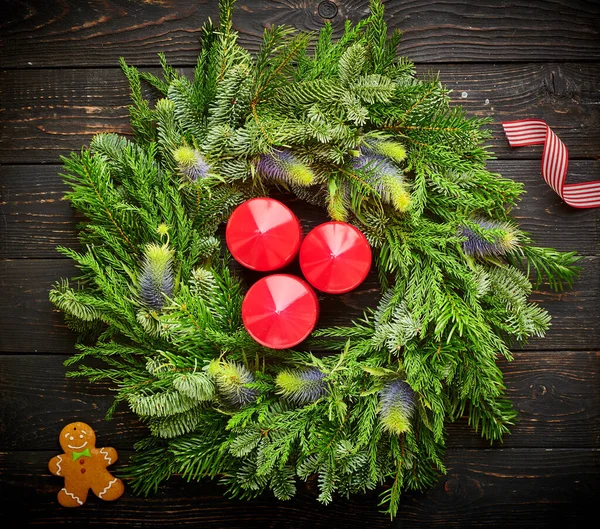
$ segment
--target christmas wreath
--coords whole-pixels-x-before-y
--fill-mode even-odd
[[[507,215],[523,191],[520,184],[486,170],[486,119],[466,118],[462,109],[449,106],[448,92],[435,76],[419,79],[411,62],[396,55],[401,33],[388,34],[380,1],[371,0],[369,18],[347,26],[336,42],[327,22],[311,47],[311,36],[284,26],[267,28],[255,57],[239,46],[232,25],[233,0],[221,0],[219,26],[206,22],[201,31],[201,51],[191,80],[161,58],[162,77],[120,63],[131,87],[130,116],[134,139],[106,133],[95,136],[88,148],[63,159],[71,204],[86,217],[79,234],[82,249],[58,248],[80,268],[78,277],[56,283],[49,297],[65,313],[66,323],[83,337],[68,364],[79,364],[69,375],[112,381],[117,395],[108,417],[123,400],[149,427],[150,435],[138,443],[128,471],[134,490],[147,494],[176,472],[189,480],[217,477],[232,497],[251,498],[270,488],[281,501],[294,496],[297,480],[317,476],[320,502],[329,503],[335,494],[352,495],[384,485],[380,503],[393,516],[397,511],[402,490],[428,488],[442,471],[447,424],[466,415],[470,425],[492,442],[506,434],[516,415],[506,397],[498,357],[511,358],[509,343],[545,334],[551,320],[546,310],[528,301],[533,281],[559,289],[573,282],[577,256],[537,246]],[[250,198],[265,195],[274,188],[325,208],[332,219],[351,223],[367,237],[381,285],[379,305],[345,327],[317,328],[299,350],[273,350],[256,343],[242,325],[241,306],[247,286],[233,269],[219,230],[236,206]],[[159,94],[153,105],[143,93],[142,80]]]

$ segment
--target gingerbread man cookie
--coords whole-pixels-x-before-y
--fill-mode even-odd
[[[52,474],[64,477],[64,486],[58,494],[58,502],[65,507],[77,507],[85,504],[90,487],[95,495],[104,500],[111,501],[118,499],[124,492],[123,482],[109,473],[107,467],[117,461],[118,456],[116,450],[110,447],[95,448],[96,437],[95,433],[89,425],[81,422],[74,422],[64,427],[60,434],[60,445],[65,452],[51,459],[49,463],[49,469]]]

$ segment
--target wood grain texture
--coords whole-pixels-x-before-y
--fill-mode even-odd
[[[600,468],[600,257],[600,211],[568,209],[543,181],[539,172],[541,147],[510,150],[501,131],[500,121],[530,117],[544,118],[570,149],[569,182],[597,179],[600,171],[600,3],[588,0],[385,0],[388,24],[405,32],[400,52],[416,62],[419,74],[437,73],[469,115],[493,118],[491,146],[500,160],[489,163],[491,169],[525,183],[528,193],[514,213],[523,228],[533,233],[539,244],[586,254],[575,290],[563,294],[533,293],[554,316],[554,325],[546,340],[533,340],[526,350],[516,351],[514,363],[502,362],[508,393],[521,417],[503,444],[491,448],[463,420],[449,427],[448,473],[426,494],[406,494],[395,522],[378,513],[376,493],[336,501],[326,508],[315,502],[315,484],[301,485],[297,499],[278,503],[267,495],[249,503],[226,500],[216,483],[189,484],[175,478],[149,499],[134,498],[129,491],[114,505],[91,498],[83,509],[65,510],[55,502],[62,481],[47,472],[47,461],[58,452],[57,436],[62,423],[75,417],[93,424],[100,444],[117,446],[121,459],[115,468],[122,470],[135,441],[145,430],[125,408],[109,423],[102,419],[112,397],[108,386],[65,377],[63,362],[73,351],[74,339],[46,298],[51,283],[76,271],[71,263],[54,252],[55,245],[76,246],[75,216],[62,196],[64,189],[58,176],[60,155],[78,149],[98,132],[128,133],[128,88],[117,64],[119,55],[146,69],[158,67],[157,52],[166,52],[169,61],[189,74],[199,52],[198,31],[207,16],[217,15],[217,0],[0,0],[0,291],[0,452],[0,509],[3,527],[44,526],[113,527],[300,528],[519,528],[586,527],[595,517]],[[299,29],[318,30],[328,15],[338,36],[346,18],[355,21],[365,16],[368,0],[239,0],[235,25],[242,45],[255,52],[264,28],[273,23],[295,24]],[[342,297],[320,297],[324,324],[346,324],[379,297],[374,275],[358,291]],[[325,219],[322,212],[292,203],[308,228]]]
[[[600,352],[516,352],[512,362],[499,361],[504,374],[507,393],[519,415],[510,435],[506,436],[500,446],[508,448],[533,447],[600,447],[600,394],[598,390],[600,378]],[[489,443],[472,433],[465,419],[448,426],[448,447],[489,447]]]
[[[68,201],[63,198],[68,188],[62,181],[60,174],[62,167],[56,165],[50,166],[29,165],[25,166],[5,166],[0,168],[0,220],[0,258],[57,258],[61,255],[55,250],[58,245],[79,248],[76,226],[80,220]]]
[[[0,451],[23,450],[51,450],[57,446],[57,434],[65,424],[77,420],[83,420],[92,426],[103,443],[122,449],[133,449],[133,443],[147,434],[147,428],[122,404],[111,421],[104,421],[104,415],[112,402],[113,394],[108,383],[89,384],[86,379],[66,378],[67,369],[63,365],[66,355],[15,355],[0,357],[0,397],[5,406],[0,411],[0,422],[5,426],[0,432]],[[557,448],[561,447],[600,448],[600,393],[596,390],[600,383],[600,352],[518,352],[513,362],[501,361],[507,387],[507,392],[519,414],[518,421],[500,447],[513,448]],[[468,426],[465,419],[449,426],[448,447],[489,448],[489,444]]]
[[[453,104],[463,106],[469,115],[492,118],[495,122],[490,127],[494,136],[489,143],[498,159],[541,159],[541,147],[510,149],[499,122],[529,116],[545,119],[568,147],[571,159],[597,159],[600,155],[600,91],[600,64],[551,64],[479,65],[424,65],[419,68],[420,75],[439,74],[442,81],[452,90]],[[118,68],[102,69],[32,70],[9,70],[0,72],[0,107],[4,109],[0,129],[0,163],[58,163],[60,157],[89,143],[93,135],[102,132],[130,133],[128,113],[129,95],[126,79]],[[191,74],[191,69],[183,69],[186,76]]]
[[[67,260],[0,260],[0,284],[3,294],[0,300],[0,352],[16,352],[41,353],[45,352],[72,353],[76,336],[63,324],[63,315],[53,308],[48,298],[48,292],[52,285],[62,277],[74,276],[76,272],[75,266]]]
[[[139,64],[153,64],[158,51],[167,53],[171,61],[180,65],[194,65],[199,50],[198,31],[207,16],[217,19],[216,1],[180,0],[63,0],[59,2],[5,0],[5,17],[2,24],[0,45],[4,48],[0,61],[2,68],[105,66],[120,55]],[[402,52],[418,62],[431,62],[514,61],[595,60],[599,59],[600,9],[595,1],[570,0],[516,2],[485,0],[475,3],[458,0],[414,1],[386,0],[387,23],[404,31]],[[326,19],[318,13],[321,0],[240,0],[233,24],[240,36],[240,44],[255,52],[264,29],[272,24],[291,24],[301,30],[318,31]],[[334,9],[320,8],[321,15],[329,16],[337,37],[341,34],[346,18],[356,22],[368,13],[368,0],[336,0]]]
[[[599,451],[595,449],[527,449],[449,450],[446,455],[447,475],[441,477],[434,488],[424,493],[406,493],[394,523],[378,511],[377,491],[348,500],[338,497],[329,507],[317,503],[315,489],[311,483],[300,483],[298,496],[286,502],[277,502],[267,495],[248,502],[225,499],[220,486],[210,482],[190,483],[174,477],[155,494],[147,498],[134,497],[128,488],[123,497],[111,505],[92,496],[81,509],[63,509],[56,502],[56,495],[63,484],[60,478],[50,475],[47,469],[47,461],[58,452],[52,451],[24,451],[0,454],[0,472],[5,478],[5,489],[0,499],[6,527],[10,529],[34,524],[55,527],[70,525],[93,527],[155,527],[176,526],[239,529],[257,528],[286,529],[354,529],[359,526],[373,528],[454,528],[458,529],[487,527],[496,528],[578,528],[593,512],[597,482],[600,477]],[[122,469],[130,454],[120,450],[120,459],[114,468]],[[104,441],[99,435],[98,445]]]
[[[17,353],[65,353],[71,351],[74,343],[73,333],[64,326],[62,314],[53,308],[48,298],[48,292],[52,285],[61,278],[75,275],[75,269],[71,261],[63,259],[23,260],[0,260],[0,276],[3,295],[0,301],[0,313],[5,315],[0,321],[0,352]],[[582,274],[573,289],[558,294],[544,289],[533,292],[530,299],[540,303],[553,317],[552,326],[545,338],[532,339],[524,348],[534,350],[548,350],[573,349],[587,350],[596,348],[600,342],[600,331],[598,306],[600,301],[600,259],[595,256],[582,259]],[[320,309],[320,318],[317,328],[335,325],[348,325],[354,319],[361,317],[366,308],[375,308],[380,298],[380,289],[376,274],[372,271],[362,285],[352,292],[341,295],[318,294]],[[258,276],[248,271],[241,271],[242,275],[249,285],[255,282]],[[283,271],[297,275],[301,273],[296,264]]]
[[[16,259],[27,258],[61,258],[54,248],[59,245],[78,248],[76,225],[82,220],[63,197],[68,188],[62,182],[60,175],[62,168],[56,165],[12,165],[1,168],[0,193],[0,258]],[[522,161],[491,161],[488,165],[491,171],[523,183],[526,191],[519,205],[513,212],[521,227],[532,234],[538,245],[553,247],[562,251],[577,251],[580,255],[595,256],[600,246],[600,209],[581,210],[568,207],[547,185],[541,176],[539,161],[528,160]],[[569,167],[568,182],[583,182],[600,173],[600,161],[572,161]],[[315,208],[311,208],[282,194],[281,199],[288,203],[303,219],[308,229],[325,219],[323,213]]]

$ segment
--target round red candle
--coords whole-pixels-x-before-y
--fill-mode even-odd
[[[300,223],[292,211],[279,201],[269,198],[256,198],[247,201],[236,208],[228,220],[226,230],[226,240],[228,248],[235,260],[247,268],[257,271],[272,271],[283,267],[290,263],[296,256],[300,245],[302,233]]]
[[[245,328],[255,341],[267,347],[275,349],[284,349],[292,347],[301,342],[309,336],[317,322],[319,311],[318,301],[314,292],[306,282],[294,276],[285,274],[273,274],[265,277],[256,282],[248,291],[242,303],[242,318]]]
[[[356,228],[349,224],[341,222],[328,222],[318,226],[309,233],[305,238],[300,249],[300,265],[303,273],[308,282],[316,288],[324,292],[334,294],[344,293],[352,290],[362,283],[370,270],[372,259],[371,249],[365,236]]]

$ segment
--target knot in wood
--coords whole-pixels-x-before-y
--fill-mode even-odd
[[[318,8],[318,14],[323,18],[327,19],[331,19],[335,17],[338,12],[338,8],[336,4],[330,1],[326,0],[319,3]]]

